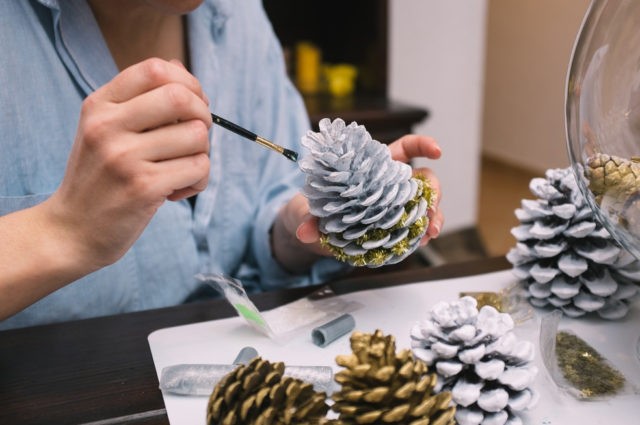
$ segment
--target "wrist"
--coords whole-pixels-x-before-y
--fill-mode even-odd
[[[75,276],[74,280],[99,269],[114,262],[101,254],[99,250],[92,247],[92,235],[87,234],[86,223],[59,203],[55,194],[33,210],[38,217],[41,224],[41,231],[44,236],[45,245],[43,248],[44,254],[56,260],[60,273]]]
[[[82,252],[78,250],[76,242],[68,236],[69,231],[56,224],[57,220],[52,216],[46,201],[36,206],[15,212],[0,217],[0,238],[3,242],[0,246],[0,268],[2,275],[0,282],[0,320],[16,313],[51,293],[97,269],[95,265],[87,262]]]

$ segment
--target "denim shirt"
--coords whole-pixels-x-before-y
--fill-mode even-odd
[[[194,276],[199,272],[223,273],[240,278],[250,292],[279,287],[303,285],[323,279],[323,273],[336,270],[335,264],[328,260],[320,261],[308,276],[292,276],[279,267],[272,257],[268,232],[279,209],[303,184],[305,178],[295,165],[286,158],[214,125],[210,132],[211,169],[208,186],[198,197],[194,209],[185,201],[164,203],[135,244],[119,261],[62,288],[0,324],[1,329],[118,313],[174,305],[182,301],[199,286]],[[0,73],[0,215],[32,206],[46,199],[60,185],[75,134],[82,101],[88,94],[112,79],[118,71],[86,0],[0,1],[0,50],[3,58]],[[301,152],[300,139],[310,127],[302,100],[286,76],[280,47],[259,0],[209,0],[187,16],[191,71],[200,81],[210,101],[212,111],[277,143]]]

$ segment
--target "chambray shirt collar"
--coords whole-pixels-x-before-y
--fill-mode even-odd
[[[37,0],[42,4],[51,9],[54,40],[57,51],[65,66],[85,94],[87,95],[112,79],[118,72],[116,65],[112,58],[91,10],[86,0],[67,0],[60,2],[56,0]]]
[[[61,2],[57,0],[37,0],[43,5],[51,9],[52,13],[55,42],[56,48],[66,67],[86,95],[97,89],[108,82],[117,75],[118,70],[97,24],[87,0],[66,0]],[[231,14],[232,8],[231,0],[218,0],[204,3],[200,11],[204,16],[214,41],[223,34],[225,23]],[[189,16],[190,20],[197,19],[198,12]],[[194,35],[190,29],[190,36]],[[192,58],[196,57],[192,51]]]

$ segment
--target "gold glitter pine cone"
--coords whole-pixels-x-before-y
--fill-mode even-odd
[[[283,362],[272,363],[257,357],[246,365],[241,365],[225,376],[215,387],[209,399],[207,410],[207,425],[314,425],[326,423],[326,414],[329,409],[325,393],[315,391],[312,385],[291,377],[283,376],[285,366]]]
[[[427,374],[427,368],[424,363],[414,358],[410,350],[402,350],[396,354],[395,337],[385,336],[379,329],[372,334],[354,332],[350,340],[353,353],[336,357],[337,364],[345,368],[336,374],[335,381],[341,385],[341,389],[333,394],[332,398],[335,402],[331,409],[339,414],[339,419],[332,422],[337,425],[365,424],[454,425],[455,408],[451,402],[450,392],[433,393],[437,378],[435,374]]]

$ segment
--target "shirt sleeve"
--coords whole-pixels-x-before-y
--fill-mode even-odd
[[[306,275],[293,275],[282,268],[274,258],[270,241],[270,232],[274,221],[281,207],[298,192],[304,184],[305,176],[296,164],[278,155],[270,155],[263,170],[263,177],[264,184],[252,231],[247,261],[242,266],[239,272],[239,278],[244,281],[256,281],[261,291],[275,288],[300,286],[325,281],[347,270],[349,267],[331,258],[320,259]],[[262,9],[260,18],[267,29],[263,32],[264,52],[256,56],[264,58],[259,65],[261,78],[257,79],[257,91],[254,119],[259,121],[254,127],[271,129],[267,133],[274,141],[299,153],[300,157],[304,156],[305,152],[301,144],[301,138],[310,128],[309,118],[302,98],[289,79],[286,72],[281,47]]]

